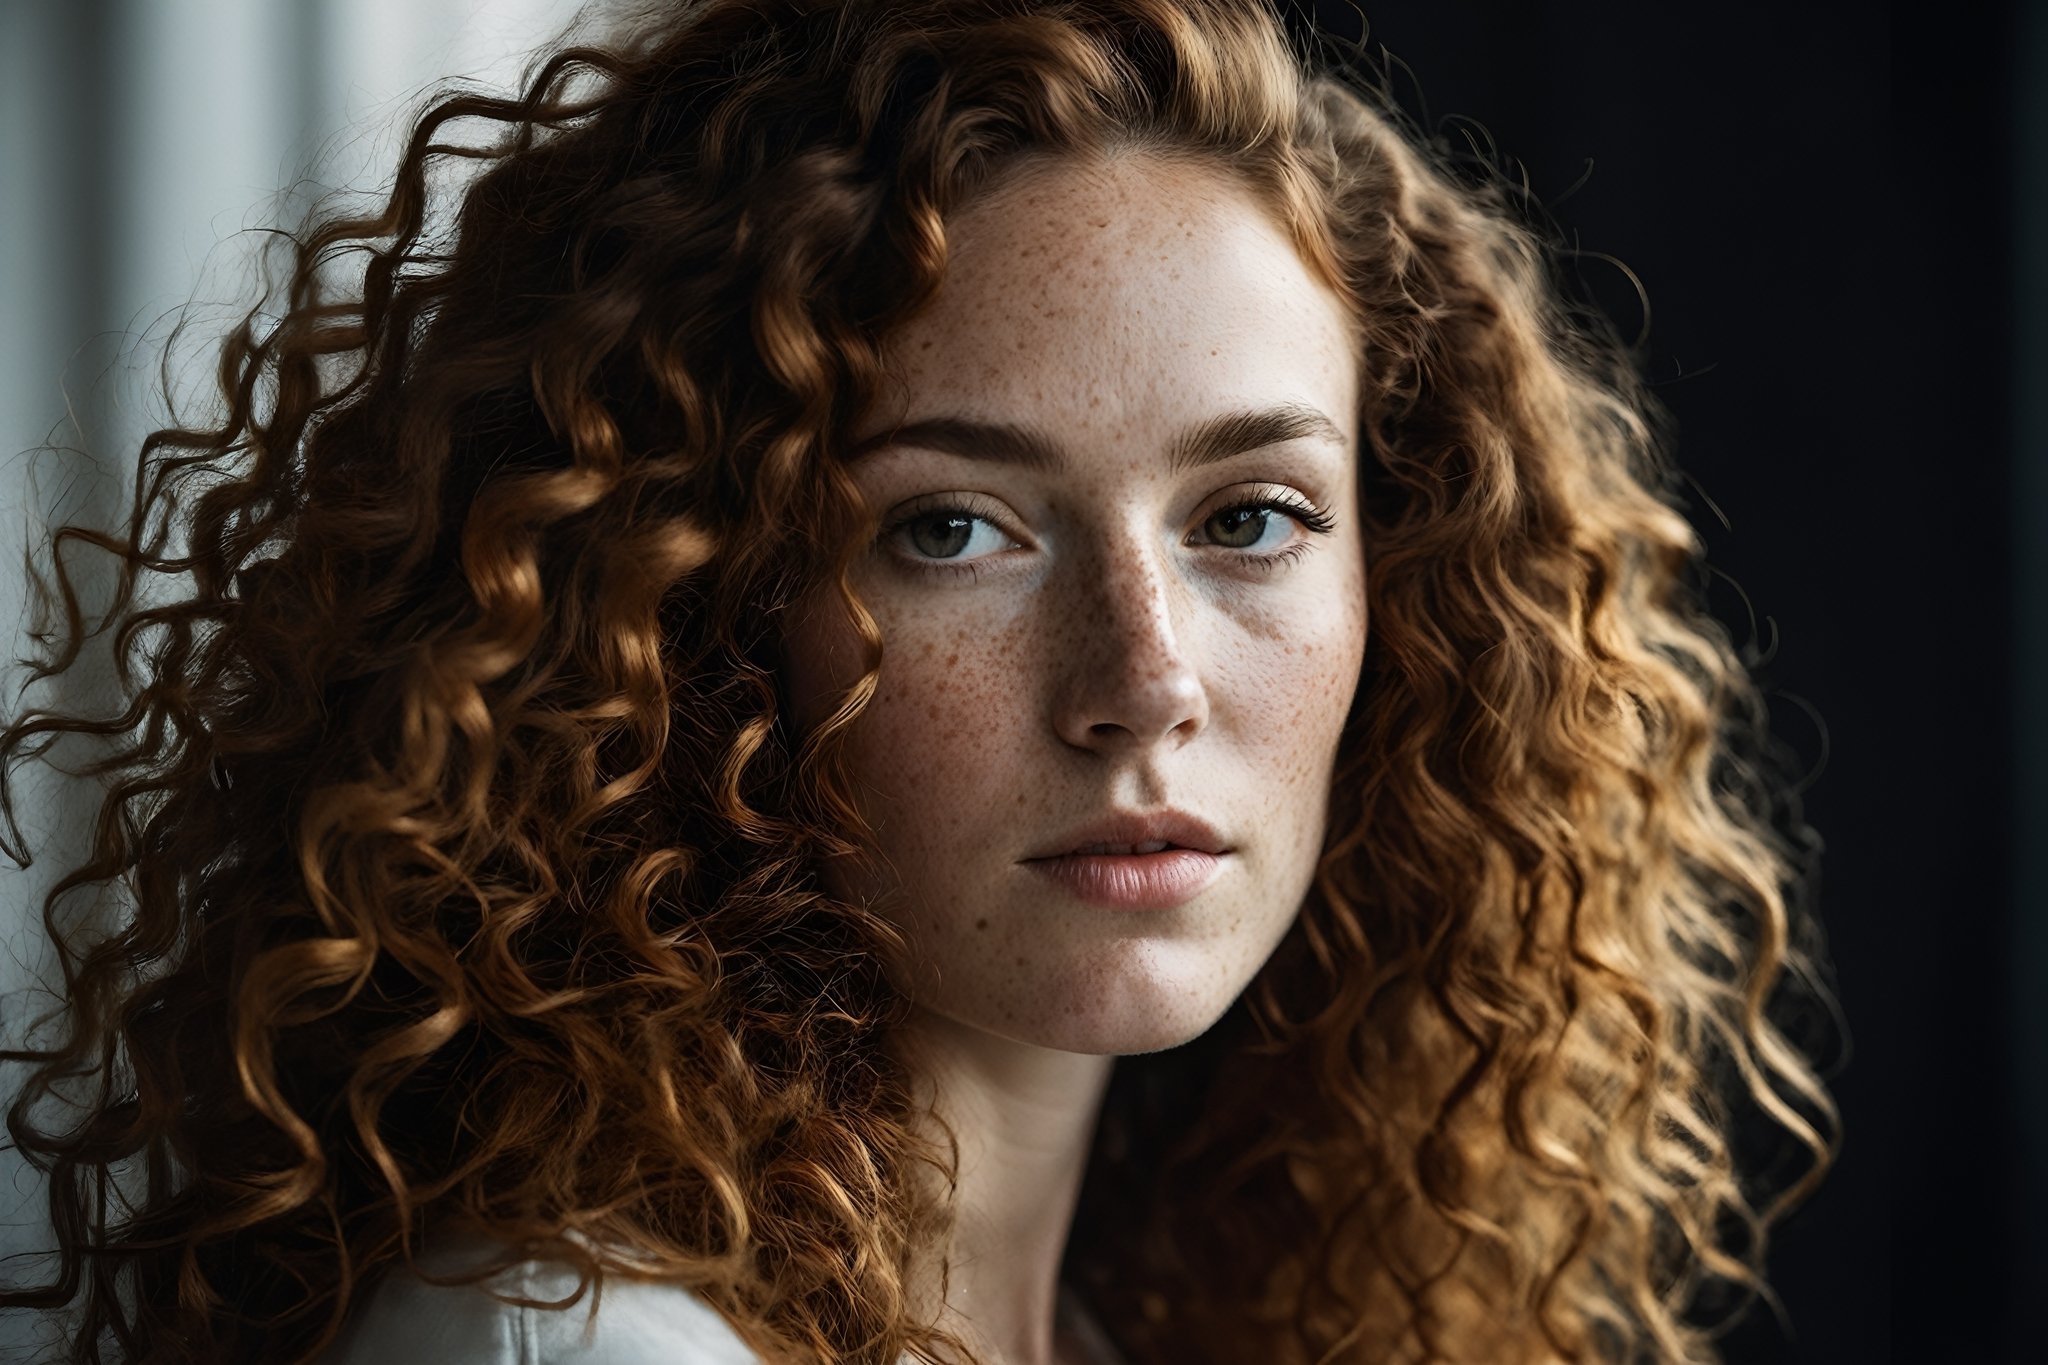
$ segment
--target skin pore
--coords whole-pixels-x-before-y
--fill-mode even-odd
[[[836,895],[874,900],[903,932],[910,952],[890,969],[916,1006],[904,1047],[961,1147],[946,1319],[995,1365],[1062,1365],[1083,1358],[1056,1326],[1057,1275],[1103,1091],[1116,1056],[1179,1046],[1216,1022],[1280,943],[1308,890],[1322,842],[1337,740],[1355,692],[1366,640],[1365,555],[1356,500],[1357,345],[1344,303],[1308,270],[1269,211],[1224,171],[1132,153],[1095,163],[1038,158],[1011,172],[949,222],[949,269],[932,305],[888,339],[888,385],[856,432],[851,471],[885,528],[854,579],[885,640],[878,691],[848,737],[858,796],[891,877],[874,885],[835,865],[825,871]],[[1023,862],[1110,813],[1171,808],[1208,820],[1224,843],[1220,877],[1172,909],[1109,909],[1075,897]],[[785,637],[794,720],[808,729],[859,674],[859,644],[829,590],[797,605]],[[1173,457],[1192,428],[1238,412],[1271,416],[1222,428],[1221,458],[1182,468]],[[891,437],[934,420],[1025,429],[1055,448],[1044,468],[1014,459],[1014,442],[956,425]]]

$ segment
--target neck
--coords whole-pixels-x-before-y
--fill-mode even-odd
[[[950,1127],[960,1146],[943,1323],[974,1345],[989,1365],[1047,1365],[1060,1359],[1055,1328],[1059,1270],[1113,1057],[1063,1052],[1011,1041],[920,1011],[908,1026],[906,1039],[927,1106]]]

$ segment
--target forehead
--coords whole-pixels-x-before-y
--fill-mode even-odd
[[[949,220],[947,273],[931,304],[887,339],[884,358],[891,377],[863,429],[940,414],[1000,418],[1049,414],[1102,428],[1101,435],[1155,417],[1175,423],[1220,406],[1262,406],[1287,399],[1314,404],[1348,424],[1354,400],[1356,360],[1344,304],[1311,274],[1266,208],[1227,172],[1132,154],[1107,163],[1050,162],[1032,165],[997,184]]]

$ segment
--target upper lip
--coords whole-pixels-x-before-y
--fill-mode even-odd
[[[1117,812],[1070,830],[1059,838],[1026,857],[1026,861],[1067,855],[1094,844],[1129,845],[1162,841],[1175,846],[1215,854],[1227,851],[1221,838],[1208,822],[1185,812],[1169,809],[1150,813]]]

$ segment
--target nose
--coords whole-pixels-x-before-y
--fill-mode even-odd
[[[1051,648],[1058,665],[1054,725],[1061,738],[1075,747],[1107,752],[1187,743],[1208,724],[1209,703],[1189,632],[1190,596],[1167,558],[1169,552],[1134,533],[1088,564],[1074,564],[1071,577],[1057,592],[1054,607],[1060,618],[1051,633]]]

